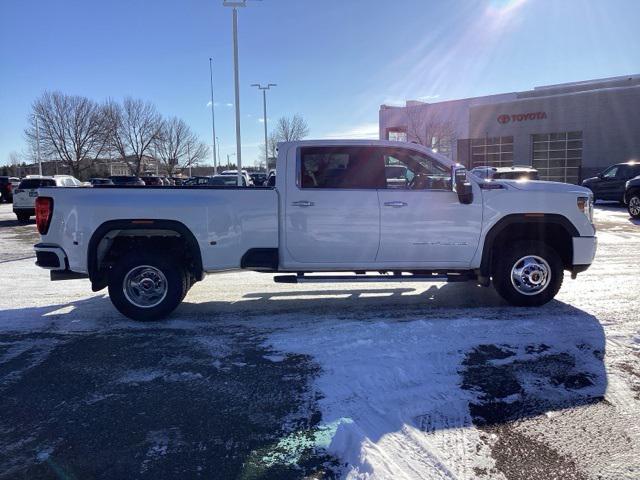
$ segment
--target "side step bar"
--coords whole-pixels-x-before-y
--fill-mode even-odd
[[[426,281],[449,282],[464,282],[478,279],[473,271],[465,272],[447,273],[440,272],[413,274],[403,274],[399,272],[389,275],[313,275],[307,276],[303,273],[288,275],[282,275],[274,276],[275,283],[352,283],[375,282],[417,282]]]

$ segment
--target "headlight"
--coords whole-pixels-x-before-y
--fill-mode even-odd
[[[580,211],[585,214],[591,223],[593,223],[593,196],[589,195],[588,197],[577,197],[577,206]]]

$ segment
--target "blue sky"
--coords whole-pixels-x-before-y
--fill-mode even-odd
[[[534,86],[640,72],[640,51],[637,33],[640,2],[633,0],[267,0],[250,2],[239,13],[240,66],[243,163],[254,164],[263,140],[261,96],[250,83],[278,83],[268,96],[269,120],[299,112],[308,121],[312,138],[377,136],[378,107],[382,103],[401,103],[408,98],[433,101],[528,89]],[[211,140],[208,57],[214,57],[217,134],[220,139],[222,158],[235,151],[231,33],[231,10],[222,6],[222,0],[1,0],[0,5],[0,164],[5,162],[10,152],[25,150],[23,131],[31,102],[46,89],[88,96],[97,100],[133,96],[154,102],[162,114],[182,117],[209,144]]]

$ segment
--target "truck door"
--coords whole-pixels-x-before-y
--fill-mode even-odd
[[[423,153],[412,149],[392,148],[385,150],[383,155],[387,173],[386,186],[378,191],[381,211],[381,237],[377,263],[387,263],[391,265],[418,267],[465,267],[471,262],[479,242],[482,219],[482,197],[477,191],[471,204],[461,204],[456,193],[451,190],[451,175],[449,167]],[[399,168],[404,169],[405,178],[400,181],[397,174]]]
[[[284,234],[286,241],[285,247],[289,257],[294,263],[317,264],[321,267],[342,266],[354,267],[374,262],[379,245],[380,223],[377,189],[384,185],[384,170],[381,156],[373,155],[374,149],[360,146],[303,146],[287,151],[287,167]]]

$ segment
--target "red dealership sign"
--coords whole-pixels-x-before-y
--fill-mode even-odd
[[[512,115],[504,114],[498,115],[497,120],[499,124],[505,124],[511,122],[520,122],[524,121],[546,119],[547,117],[546,112],[543,111],[539,112],[533,112],[517,114],[510,114]]]

